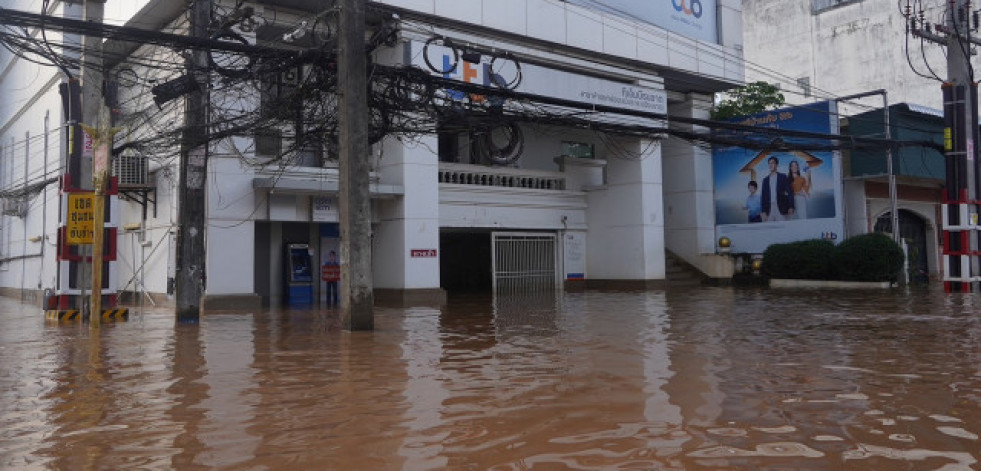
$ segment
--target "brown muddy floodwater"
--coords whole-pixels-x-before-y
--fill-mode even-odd
[[[98,336],[76,325],[47,325],[37,310],[3,299],[0,306],[0,469],[484,470],[974,470],[981,469],[981,297],[932,291],[845,292],[699,288],[673,291],[565,293],[556,298],[453,298],[444,308],[378,309],[374,333],[337,332],[332,313],[300,310],[206,316],[196,325],[176,325],[169,310],[156,309],[134,314],[129,322],[105,326]]]

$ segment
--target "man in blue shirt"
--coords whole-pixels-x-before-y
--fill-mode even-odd
[[[762,198],[762,213],[764,221],[785,221],[791,219],[795,211],[793,193],[788,176],[778,172],[779,161],[775,156],[768,159],[769,174],[763,179]]]
[[[762,222],[761,211],[762,213],[762,203],[761,196],[757,193],[758,189],[758,185],[756,181],[752,180],[748,184],[748,189],[749,193],[744,208],[748,210],[748,219],[749,223],[755,223]]]

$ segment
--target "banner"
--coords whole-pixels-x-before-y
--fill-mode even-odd
[[[586,105],[602,105],[628,110],[662,115],[667,113],[667,95],[665,90],[641,86],[524,63],[521,67],[521,79],[515,91],[577,102]],[[427,49],[424,43],[414,41],[407,44],[407,64],[413,65],[436,75],[427,64],[427,60],[438,68],[451,71],[441,75],[445,78],[479,85],[490,86],[497,84],[506,84],[516,81],[516,68],[507,60],[502,60],[496,65],[492,64],[492,56],[483,55],[478,64],[456,59],[454,51],[447,47],[432,45]]]
[[[717,238],[728,237],[732,242],[732,253],[762,253],[771,244],[818,238],[837,241],[844,233],[840,153],[834,151],[779,150],[752,150],[739,147],[717,147],[713,153],[714,189]],[[838,134],[836,107],[832,101],[784,109],[730,120],[741,124],[829,134]],[[784,138],[787,148],[793,148],[794,138]]]
[[[642,21],[691,38],[713,43],[718,43],[717,16],[717,0],[606,0],[599,2],[592,0],[566,0],[570,3],[635,20]]]

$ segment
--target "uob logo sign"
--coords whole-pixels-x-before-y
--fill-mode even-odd
[[[676,11],[681,12],[687,15],[693,16],[700,19],[703,13],[703,8],[700,0],[672,0],[673,7]],[[690,8],[688,4],[688,3],[690,3]]]

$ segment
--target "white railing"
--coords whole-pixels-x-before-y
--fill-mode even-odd
[[[450,184],[545,190],[566,190],[565,178],[559,174],[552,172],[507,168],[497,168],[458,164],[440,163],[438,174],[438,182],[442,184]]]
[[[306,180],[329,181],[339,181],[339,170],[336,165],[321,167],[291,166],[280,166],[275,164],[271,164],[256,169],[255,174],[258,177],[265,177],[284,178]],[[371,172],[369,178],[371,183],[379,183],[379,175],[375,172]]]

